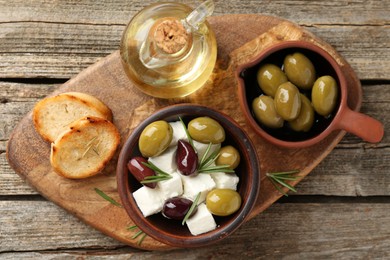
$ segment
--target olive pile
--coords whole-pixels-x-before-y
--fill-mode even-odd
[[[128,168],[131,174],[140,182],[144,185],[153,189],[157,186],[157,182],[145,183],[142,182],[148,177],[159,174],[147,167],[148,157],[155,157],[160,155],[172,145],[173,134],[173,130],[171,126],[168,122],[162,120],[153,122],[145,127],[140,136],[138,146],[142,156],[132,157],[128,163]],[[225,140],[225,131],[221,125],[214,119],[207,117],[199,117],[188,122],[187,131],[192,140],[205,144],[222,144]],[[206,197],[206,205],[208,209],[213,215],[222,216],[226,216],[234,213],[241,207],[241,199],[240,195],[237,191],[228,189],[213,189]],[[181,175],[194,177],[199,174],[199,162],[198,153],[194,147],[187,140],[178,140],[176,145],[175,160],[178,170]],[[174,197],[166,200],[162,210],[162,215],[170,219],[183,220],[194,202],[184,197]],[[230,145],[222,147],[213,161],[216,166],[223,166],[233,170],[240,164],[240,155],[236,148]]]
[[[252,106],[253,112],[257,120],[265,126],[272,129],[282,128],[287,121],[288,128],[298,132],[308,132],[312,127],[315,120],[316,114],[325,118],[329,118],[336,106],[338,97],[338,88],[336,80],[331,75],[325,75],[317,78],[315,68],[312,62],[303,54],[299,52],[286,55],[281,67],[271,63],[267,63],[261,66],[257,73],[257,81],[260,88],[263,93],[252,101]]]

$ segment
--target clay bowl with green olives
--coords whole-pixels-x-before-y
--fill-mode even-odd
[[[176,247],[196,247],[208,245],[217,242],[231,234],[244,222],[254,206],[258,195],[260,184],[260,170],[258,158],[252,143],[247,135],[233,119],[222,113],[207,107],[191,104],[179,104],[164,108],[156,112],[141,123],[131,134],[124,144],[119,156],[117,167],[117,177],[118,189],[122,203],[128,215],[138,227],[148,235],[161,242]],[[204,137],[202,131],[197,132],[192,130],[190,123],[195,121],[200,124],[205,123],[198,119],[208,118],[217,123],[218,127],[211,126],[212,136],[212,141],[222,141],[220,151],[224,148],[228,154],[233,146],[238,153],[240,160],[231,162],[234,172],[239,178],[236,188],[236,192],[241,199],[241,203],[234,213],[227,216],[214,216],[216,228],[207,232],[195,235],[190,232],[186,224],[182,225],[182,221],[166,218],[161,212],[145,217],[139,207],[133,193],[142,188],[142,184],[131,174],[128,165],[130,159],[143,156],[147,153],[155,154],[160,152],[161,144],[166,143],[166,134],[170,135],[171,128],[166,131],[166,125],[164,121],[170,123],[179,121],[181,117],[182,125],[187,125],[188,132],[207,142],[209,133]],[[161,141],[157,147],[150,147],[144,137],[145,129],[156,122],[160,122],[153,128],[161,128],[163,133],[157,137]],[[225,163],[230,163],[226,158],[219,158],[215,161],[221,160]],[[223,135],[221,139],[219,126],[223,128]],[[178,154],[180,145],[177,145],[176,155]],[[190,144],[186,145],[182,146],[187,149]]]
[[[384,131],[383,126],[380,122],[366,115],[351,110],[347,104],[348,84],[340,66],[328,52],[313,43],[302,41],[288,41],[273,45],[263,51],[251,61],[238,67],[235,75],[239,85],[238,92],[241,108],[247,121],[256,133],[273,144],[283,147],[292,148],[300,148],[312,146],[322,140],[335,130],[344,130],[360,137],[366,141],[374,143],[378,142],[382,139]]]

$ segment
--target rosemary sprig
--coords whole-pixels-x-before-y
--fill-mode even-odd
[[[140,235],[144,233],[141,229],[140,231],[139,231],[134,235],[130,238],[135,239]]]
[[[154,176],[148,176],[144,178],[145,179],[140,182],[142,184],[151,183],[167,180],[173,177],[171,176],[164,176],[160,175],[156,175]]]
[[[207,158],[207,156],[211,148],[212,144],[211,141],[208,145],[208,147],[207,147],[205,152],[200,161],[200,168],[203,167]]]
[[[220,155],[219,150],[214,151],[211,155],[209,155],[212,144],[211,142],[210,142],[204,154],[201,159],[198,171],[198,173],[206,173],[225,172],[234,172],[234,170],[230,169],[228,165],[225,165],[211,166],[215,161],[218,157]]]
[[[149,162],[142,162],[142,164],[156,172],[158,174],[162,175],[171,176],[168,173],[162,170],[152,163],[153,162],[147,161]]]
[[[121,204],[106,194],[101,190],[97,188],[94,188],[95,192],[99,195],[104,199],[111,203],[112,204],[119,207],[124,207]]]
[[[137,245],[141,245],[141,244],[147,235],[141,230],[140,230],[134,234],[131,238],[131,239],[135,239],[139,237],[140,235],[140,240],[139,238]],[[134,225],[129,227],[128,226],[127,230],[133,230],[138,228],[138,226]]]
[[[201,193],[202,192],[199,192],[192,204],[190,208],[186,214],[182,222],[182,225],[184,225],[188,219],[190,217],[197,206]]]
[[[137,245],[141,245],[141,244],[144,240],[147,235],[146,233],[143,233],[138,242]]]
[[[154,171],[156,172],[156,175],[152,176],[148,176],[144,178],[145,179],[141,181],[142,184],[151,183],[167,180],[171,178],[172,178],[172,176],[159,168],[151,162],[150,161],[148,162],[142,162],[142,164]]]
[[[199,173],[214,173],[219,172],[232,173],[235,171],[231,169],[230,169],[228,165],[220,165],[216,166],[213,166],[205,168],[199,170]]]
[[[181,117],[179,117],[179,119],[181,122],[185,131],[187,138],[190,144],[196,152],[195,146],[194,146],[192,137],[191,137],[185,124]]]
[[[81,157],[82,158],[86,157],[85,156],[91,149],[91,147],[93,151],[99,156],[99,153],[97,151],[97,147],[100,143],[100,141],[95,145],[93,145],[94,142],[97,138],[97,136],[94,137],[86,144],[85,149]]]
[[[96,155],[100,156],[100,155],[98,151],[98,146],[100,145],[101,141],[100,139],[99,142],[95,145],[94,145],[92,149],[93,149],[93,150],[96,154]]]
[[[274,186],[279,192],[285,196],[288,196],[288,194],[282,190],[282,187],[285,187],[294,192],[297,192],[295,188],[289,184],[285,182],[287,180],[291,181],[295,181],[304,176],[292,176],[295,174],[299,172],[299,170],[293,170],[291,171],[267,173],[266,174],[266,175]]]
[[[86,157],[85,156],[89,151],[92,147],[92,145],[88,145],[90,146],[87,146],[81,157],[82,158]]]
[[[133,230],[139,227],[135,225],[134,225],[132,226],[127,227],[127,230]]]

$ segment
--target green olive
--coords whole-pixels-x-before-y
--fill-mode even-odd
[[[273,64],[264,64],[259,70],[257,74],[257,80],[260,87],[263,92],[267,95],[274,97],[276,91],[279,86],[283,83],[287,82],[287,78],[283,71],[277,66]]]
[[[312,91],[312,98],[311,96],[313,106],[316,112],[321,115],[326,117],[329,116],[334,109],[335,108],[338,95],[338,87],[336,81],[333,77],[329,76],[322,76],[315,81]]]
[[[213,215],[220,216],[227,216],[232,214],[240,208],[241,204],[241,197],[239,193],[233,190],[229,189],[214,189],[207,194],[206,201],[206,205],[208,209]]]
[[[164,121],[155,121],[146,126],[142,132],[139,139],[139,149],[141,153],[144,157],[151,157],[156,156],[162,153],[169,145],[172,139],[173,131],[171,125]]]
[[[266,126],[270,128],[281,128],[283,125],[284,121],[282,118],[276,111],[273,98],[268,96],[262,95],[253,100],[252,104],[252,108],[256,118],[259,121]]]
[[[299,114],[297,118],[289,122],[290,127],[295,131],[299,131],[308,132],[311,128],[314,122],[314,110],[309,99],[305,96],[303,94],[299,94],[301,95],[301,109]]]
[[[220,154],[215,162],[217,166],[218,165],[228,165],[230,169],[234,169],[239,165],[240,161],[240,155],[237,149],[232,146],[228,145],[230,146],[225,146],[220,149]]]
[[[300,88],[307,90],[311,89],[316,78],[316,72],[312,62],[304,55],[301,53],[297,52],[286,56],[284,60],[284,70],[287,76],[288,80]]]
[[[293,120],[298,117],[301,107],[301,97],[298,89],[295,85],[290,82],[286,82],[279,86],[275,94],[274,100],[276,112],[285,120],[289,121]]]
[[[225,139],[225,132],[222,126],[215,120],[211,118],[207,117],[199,117],[190,121],[188,125],[188,131],[191,137],[195,140],[202,143],[211,143],[215,144],[222,143]]]

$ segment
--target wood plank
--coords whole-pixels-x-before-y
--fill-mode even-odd
[[[0,50],[1,72],[0,77],[50,77],[67,78],[75,75],[83,69],[89,66],[118,48],[121,35],[125,25],[142,7],[155,2],[151,0],[129,4],[125,1],[103,1],[98,4],[94,1],[70,2],[34,1],[27,3],[19,1],[4,1],[0,13],[0,31],[1,39]],[[230,13],[259,13],[278,16],[305,26],[333,45],[351,64],[361,78],[372,78],[389,79],[385,69],[390,65],[379,62],[389,62],[389,28],[376,26],[388,24],[389,5],[384,1],[350,1],[347,5],[336,0],[327,2],[324,9],[324,3],[319,4],[315,1],[273,1],[262,4],[255,2],[244,2],[237,0],[230,0],[222,4],[216,3],[215,15]],[[189,4],[194,4],[193,1],[180,1]],[[362,37],[368,41],[361,41]],[[367,48],[366,52],[360,51]],[[319,11],[322,15],[316,15]]]
[[[36,191],[17,175],[9,165],[4,151],[0,153],[0,196],[13,195],[31,195],[38,194]]]
[[[51,84],[29,84],[5,82],[0,82],[0,100],[1,98],[0,107],[0,151],[5,151],[5,146],[4,142],[8,139],[12,131],[20,120],[33,108],[35,103],[46,96],[53,91],[59,85]]]
[[[6,35],[1,38],[0,51],[0,60],[2,64],[0,68],[0,78],[13,78],[46,77],[68,78],[76,75],[82,70],[96,62],[101,58],[106,56],[119,48],[121,35],[125,26],[107,25],[91,25],[87,24],[83,25],[75,24],[47,23],[23,22],[19,23],[10,23],[0,24],[0,35]]]
[[[385,72],[386,68],[390,68],[390,61],[386,61],[390,58],[390,27],[362,26],[334,26],[317,26],[307,29],[319,37],[323,39],[333,46],[347,61],[355,71],[360,79],[373,79],[390,80],[390,74]]]
[[[218,15],[234,13],[254,13],[277,16],[294,21],[298,21],[302,24],[310,25],[327,24],[360,24],[383,25],[388,22],[388,16],[389,6],[386,1],[378,1],[374,0],[362,1],[355,0],[346,2],[336,0],[322,1],[314,1],[308,0],[296,1],[282,0],[266,1],[216,0],[214,14]],[[96,2],[92,0],[74,1],[64,1],[54,2],[49,0],[31,1],[15,0],[13,1],[0,1],[2,8],[0,11],[0,22],[29,21],[56,22],[60,23],[119,24],[124,24],[128,22],[129,18],[145,6],[156,2],[155,0],[135,1],[130,2],[123,0],[112,1],[108,0]],[[178,0],[177,2],[185,3],[195,8],[199,1],[188,0]]]
[[[299,195],[321,195],[344,196],[390,196],[390,177],[389,173],[390,157],[390,149],[388,146],[384,148],[370,149],[361,148],[353,149],[335,148],[331,154],[323,161],[303,180],[296,187]]]
[[[6,82],[0,82],[0,163],[0,195],[26,195],[39,194],[21,179],[8,164],[5,153],[7,142],[12,131],[23,117],[27,113],[32,109],[35,103],[46,96],[53,91],[59,85],[53,84],[29,84]]]
[[[34,78],[38,77],[59,78],[66,78],[73,77],[86,68],[118,49],[124,26],[118,25],[73,24],[51,23],[22,22],[0,24],[0,35],[4,35],[0,40],[0,78]],[[370,26],[325,26],[320,25],[306,28],[332,45],[351,65],[361,79],[378,79],[389,80],[390,78],[387,68],[390,68],[390,27]],[[361,37],[368,40],[360,41]]]
[[[0,252],[9,251],[23,251],[53,249],[64,248],[77,248],[81,246],[85,248],[92,247],[115,247],[121,244],[115,240],[102,234],[83,223],[76,218],[52,203],[47,201],[0,201],[1,208],[0,209],[0,231],[1,243]]]
[[[37,258],[50,259],[54,257],[93,257],[126,259],[140,257],[158,259],[174,258],[181,259],[195,259],[199,258],[218,259],[249,259],[278,258],[288,256],[288,259],[352,259],[368,259],[379,258],[384,259],[390,256],[390,203],[356,203],[337,201],[329,203],[277,203],[244,225],[231,236],[226,239],[221,243],[208,247],[187,250],[183,249],[163,252],[159,251],[146,252],[127,247],[103,235],[82,223],[48,201],[0,201],[0,232],[1,242],[0,257],[4,256],[16,258],[31,256]],[[57,250],[47,252],[41,250]]]

